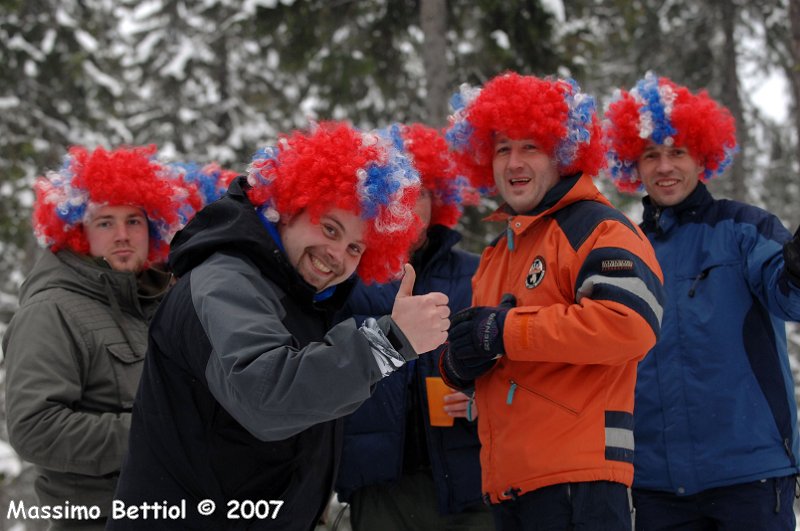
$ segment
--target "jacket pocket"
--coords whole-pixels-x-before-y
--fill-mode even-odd
[[[730,259],[725,260],[713,260],[704,262],[698,267],[690,272],[689,271],[676,275],[676,279],[685,291],[685,295],[693,299],[698,293],[702,293],[705,289],[706,284],[713,282],[718,282],[720,276],[725,277],[732,268],[736,268],[737,274],[741,266],[741,262]]]
[[[117,395],[117,399],[122,411],[131,411],[143,368],[144,353],[137,353],[126,343],[110,344],[106,347],[110,355],[109,359],[116,383]]]

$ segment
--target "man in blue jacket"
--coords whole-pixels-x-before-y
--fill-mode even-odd
[[[664,273],[667,296],[659,342],[639,366],[635,408],[634,500],[637,529],[733,529],[794,530],[793,498],[798,464],[798,434],[793,382],[787,353],[785,320],[800,320],[800,235],[792,236],[776,217],[753,206],[734,201],[713,199],[703,182],[723,172],[736,150],[734,118],[703,91],[695,94],[669,80],[649,74],[629,92],[623,91],[606,112],[610,174],[618,188],[626,192],[645,188],[643,229],[653,246]]]
[[[480,445],[474,420],[475,411],[469,396],[453,391],[445,407],[455,419],[453,427],[432,427],[429,417],[425,378],[438,375],[438,356],[433,353],[408,364],[378,384],[372,397],[345,420],[345,438],[337,488],[340,499],[351,503],[351,523],[354,531],[473,530],[493,529],[490,515],[481,502],[479,453]],[[435,129],[419,124],[402,127],[402,136],[420,174],[423,187],[415,210],[426,226],[418,241],[412,246],[414,253],[411,262],[417,272],[414,293],[442,292],[448,296],[451,313],[469,306],[471,299],[471,278],[478,264],[478,256],[454,248],[462,236],[452,229],[460,217],[463,188],[456,175],[444,139]],[[358,322],[390,311],[399,285],[394,283],[356,287],[344,310],[344,316],[355,316]]]

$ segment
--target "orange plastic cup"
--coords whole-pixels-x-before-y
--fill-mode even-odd
[[[454,422],[454,417],[450,416],[444,409],[444,396],[452,393],[455,391],[447,386],[441,377],[426,377],[426,384],[430,422],[431,426],[440,427],[452,427]]]

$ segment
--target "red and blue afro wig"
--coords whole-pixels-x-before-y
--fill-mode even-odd
[[[594,176],[605,163],[600,123],[597,117],[594,99],[581,91],[577,83],[570,79],[545,79],[508,72],[491,79],[482,89],[463,85],[450,101],[454,111],[446,137],[453,151],[460,170],[466,174],[474,187],[487,191],[492,190],[494,186],[492,166],[494,134],[502,133],[513,139],[531,139],[552,158],[557,162],[559,174],[565,176],[580,172]]]
[[[720,174],[730,165],[737,150],[735,120],[727,109],[717,103],[703,90],[696,94],[666,78],[649,73],[629,91],[621,91],[609,105],[604,117],[604,127],[608,151],[608,172],[616,187],[622,192],[635,192],[644,188],[637,170],[638,160],[650,142],[660,145],[685,147],[695,161],[705,168],[701,178],[704,182]]]
[[[431,225],[441,225],[452,228],[458,221],[463,211],[462,205],[469,188],[466,178],[457,174],[455,164],[450,155],[448,146],[441,132],[422,124],[416,123],[400,127],[406,148],[413,158],[413,163],[420,175],[422,186],[430,192],[432,197]]]
[[[276,223],[281,216],[290,218],[306,209],[315,223],[329,209],[337,208],[355,213],[368,222],[365,237],[366,248],[357,269],[358,276],[366,283],[389,281],[398,275],[407,259],[410,246],[418,236],[422,223],[413,211],[420,189],[419,176],[404,148],[399,126],[382,131],[365,132],[341,122],[322,122],[314,125],[310,132],[295,131],[281,138],[277,146],[265,148],[256,153],[248,169],[249,199],[270,220]]]
[[[212,203],[223,196],[227,190],[232,180],[240,174],[233,170],[223,168],[219,163],[213,162],[203,165],[193,162],[175,162],[170,165],[185,182],[196,187],[200,196],[202,202],[202,206]]]
[[[66,248],[81,254],[89,254],[89,245],[83,230],[83,224],[94,207],[127,205],[141,208],[147,217],[149,229],[149,242],[148,264],[166,261],[169,250],[169,242],[176,231],[182,227],[200,206],[200,198],[196,190],[155,160],[156,147],[151,145],[146,147],[123,147],[109,151],[99,147],[91,152],[84,147],[74,146],[70,148],[59,171],[51,171],[36,180],[34,187],[36,197],[33,215],[33,228],[39,242],[54,252]]]

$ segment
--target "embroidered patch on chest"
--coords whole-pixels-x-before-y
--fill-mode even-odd
[[[527,275],[525,279],[525,284],[528,289],[536,288],[542,281],[546,272],[544,259],[540,256],[537,256],[534,260],[530,267]]]
[[[612,259],[608,260],[603,260],[601,263],[601,272],[624,271],[630,271],[634,269],[634,264],[633,260],[627,259]]]

